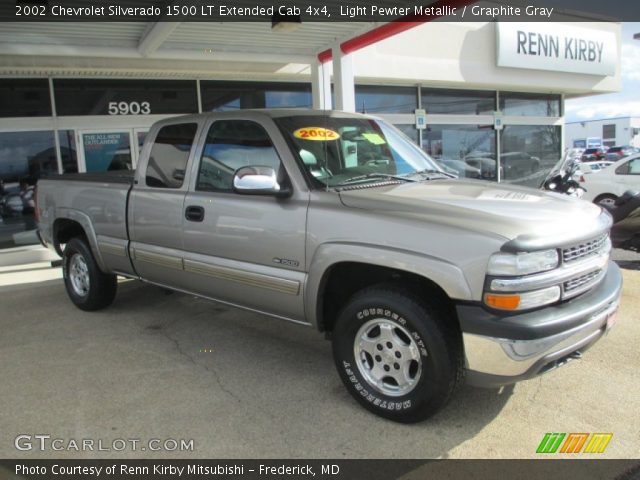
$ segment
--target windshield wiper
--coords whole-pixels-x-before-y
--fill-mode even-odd
[[[380,173],[370,173],[368,174],[355,176],[347,179],[335,186],[342,186],[358,182],[364,180],[378,178],[388,179],[400,181],[405,182],[415,182],[416,180],[411,179],[404,176],[400,176],[388,174]]]
[[[449,178],[458,178],[454,175],[449,173],[434,169],[425,169],[421,170],[409,173],[407,176],[420,175],[440,175],[445,176]],[[426,179],[432,178],[434,177],[429,177]]]

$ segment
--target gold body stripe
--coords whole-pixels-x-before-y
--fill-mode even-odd
[[[260,274],[224,267],[188,260],[184,260],[184,267],[185,271],[206,275],[225,280],[233,281],[239,283],[256,287],[268,289],[291,295],[299,295],[300,283],[296,281]]]

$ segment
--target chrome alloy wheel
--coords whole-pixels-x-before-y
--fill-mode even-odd
[[[422,359],[417,344],[406,329],[400,325],[388,319],[379,318],[371,320],[362,325],[355,336],[354,345],[354,355],[359,371],[369,385],[382,394],[393,397],[406,395],[416,387],[422,370]]]
[[[606,197],[597,202],[598,204],[599,205],[605,207],[614,207],[615,205],[615,199],[610,197]]]
[[[76,252],[71,258],[69,264],[69,277],[73,289],[76,294],[81,297],[84,297],[88,295],[90,286],[90,279],[87,265],[83,256]]]

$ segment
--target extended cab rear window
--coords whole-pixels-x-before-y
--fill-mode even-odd
[[[178,189],[182,186],[190,153],[192,148],[197,130],[197,123],[182,123],[163,126],[159,131],[153,143],[149,156],[145,177],[147,187]]]

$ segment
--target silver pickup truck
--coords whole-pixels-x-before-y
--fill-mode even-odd
[[[41,180],[36,193],[40,240],[63,256],[64,283],[71,301],[85,311],[108,307],[116,295],[116,274],[316,328],[331,338],[336,367],[347,389],[364,407],[381,416],[401,422],[416,422],[441,410],[464,378],[472,384],[489,387],[509,384],[545,373],[577,357],[599,339],[614,322],[622,285],[620,269],[609,260],[611,217],[598,207],[581,200],[503,184],[453,178],[395,128],[378,119],[358,114],[304,110],[251,110],[170,118],[154,124],[146,139],[136,171],[65,175]]]

